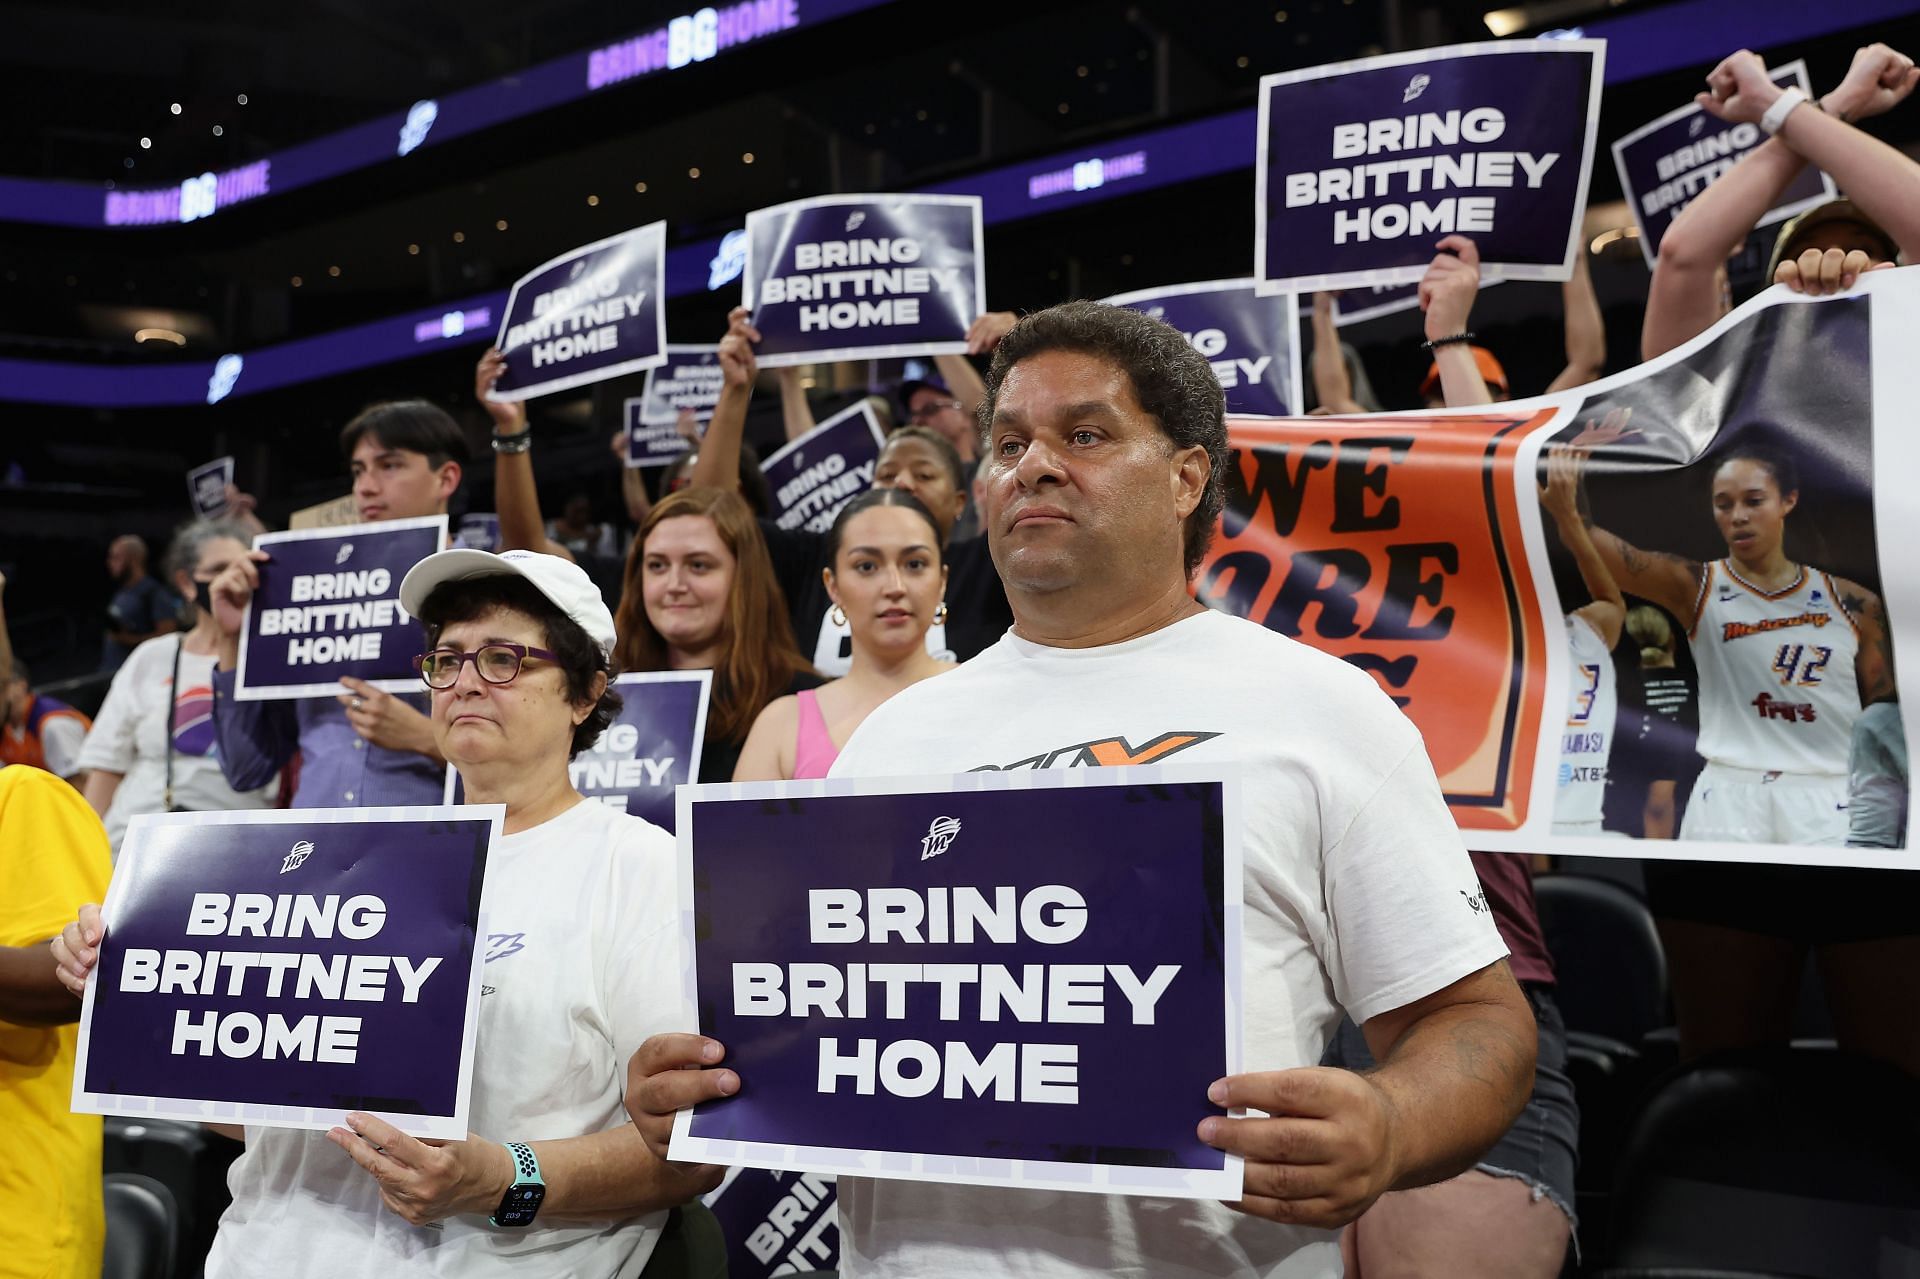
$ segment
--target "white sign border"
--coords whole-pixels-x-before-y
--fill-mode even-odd
[[[682,787],[678,792],[676,826],[678,892],[683,943],[682,990],[684,1024],[698,1026],[692,831],[696,803],[713,800],[750,800],[1081,788],[1204,783],[1222,786],[1224,927],[1223,955],[1226,1076],[1241,1073],[1244,1059],[1243,841],[1242,772],[1237,764],[1162,765],[1073,770],[1004,771],[905,777],[863,777]],[[1244,1167],[1242,1157],[1227,1152],[1219,1170],[1178,1169],[1037,1160],[995,1159],[711,1139],[691,1135],[692,1108],[676,1113],[669,1150],[672,1159],[850,1176],[1026,1189],[1235,1201],[1244,1193]]]
[[[1219,293],[1247,290],[1257,298],[1284,297],[1287,313],[1292,319],[1287,396],[1294,415],[1305,415],[1301,320],[1303,316],[1297,294],[1259,294],[1254,276],[1146,288],[1113,295],[1100,300],[1107,304],[1138,309],[1134,304],[1169,297],[1183,297],[1206,293]]]
[[[487,862],[489,870],[502,833],[506,810],[503,804],[458,807],[401,806],[331,809],[280,809],[139,814],[131,819],[102,910],[107,931],[97,963],[88,976],[82,1002],[70,1105],[72,1112],[197,1123],[228,1123],[317,1131],[345,1126],[345,1110],[87,1091],[85,1083],[97,983],[112,948],[112,931],[132,882],[140,871],[139,832],[154,827],[300,826],[366,822],[481,821],[488,823]],[[380,1113],[380,1117],[411,1135],[432,1140],[461,1140],[467,1137],[488,920],[484,912],[477,918],[470,958],[454,1114],[444,1116]]]
[[[971,206],[974,249],[973,299],[976,316],[986,312],[985,251],[982,196],[921,193],[831,194],[804,198],[749,212],[746,222],[745,264],[742,275],[742,305],[752,315],[757,277],[753,246],[756,221],[806,210],[852,204],[908,203],[924,206]],[[833,362],[931,355],[965,355],[968,347],[964,337],[956,341],[859,345],[817,351],[774,353],[757,357],[759,368],[772,369]]]
[[[512,321],[514,304],[523,285],[543,271],[630,237],[652,240],[656,270],[649,285],[655,292],[656,353],[587,372],[577,373],[507,390],[489,390],[487,399],[497,402],[519,402],[656,367],[667,359],[665,328],[666,289],[665,284],[666,221],[657,220],[567,251],[525,272],[511,287],[494,345],[503,352]]]
[[[448,546],[449,515],[442,514],[358,524],[289,530],[259,534],[254,538],[253,549],[258,550],[275,544],[396,532],[419,528],[437,527],[440,534],[436,550]],[[235,673],[234,701],[281,701],[340,695],[344,688],[338,679],[314,684],[277,686],[249,685],[246,680],[254,605],[251,598],[242,617]],[[365,681],[373,687],[389,692],[424,692],[424,685],[415,677],[393,677]],[[396,581],[393,598],[397,599],[399,586]]]
[[[653,684],[697,682],[701,685],[696,706],[695,733],[688,760],[688,775],[697,783],[704,749],[705,729],[709,713],[713,673],[710,669],[694,670],[642,672],[627,672],[616,676],[611,685],[616,688]],[[464,798],[456,799],[456,787],[460,780],[456,767],[449,761],[443,785],[443,804],[464,807]],[[586,802],[601,802],[598,796],[582,794]]]
[[[229,508],[223,490],[234,483],[235,459],[232,455],[225,455],[193,468],[187,474],[187,484],[190,496],[190,507],[198,519],[208,520],[221,518]],[[218,507],[209,510],[201,503],[197,482],[201,477],[215,474],[223,475],[222,494]]]
[[[1581,165],[1565,253],[1560,264],[1515,264],[1491,260],[1505,279],[1563,282],[1571,277],[1580,243],[1595,151],[1605,68],[1605,39],[1532,39],[1476,42],[1387,54],[1262,76],[1259,85],[1256,167],[1255,274],[1261,294],[1303,293],[1363,286],[1417,283],[1428,267],[1420,265],[1271,278],[1266,278],[1267,202],[1270,111],[1269,88],[1321,78],[1414,63],[1511,53],[1584,52],[1592,58]]]

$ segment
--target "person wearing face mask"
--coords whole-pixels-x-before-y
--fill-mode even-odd
[[[823,679],[809,668],[794,644],[784,605],[758,525],[740,496],[714,488],[691,488],[670,494],[654,508],[637,532],[626,563],[625,582],[616,616],[619,667],[625,671],[713,670],[700,782],[731,780],[751,727],[769,701],[819,687]]]
[[[823,571],[825,587],[851,631],[853,656],[849,674],[814,691],[808,690],[772,702],[757,718],[734,773],[734,781],[781,780],[824,777],[845,742],[873,710],[902,689],[954,667],[926,652],[925,632],[944,615],[947,572],[940,555],[938,529],[922,502],[901,488],[875,488],[843,507],[827,534],[832,567]]]
[[[174,535],[168,558],[173,583],[183,597],[194,601],[194,624],[188,632],[165,634],[140,644],[115,676],[99,714],[80,751],[78,766],[89,771],[84,788],[85,798],[102,817],[116,855],[130,817],[141,813],[269,808],[275,792],[272,780],[251,789],[235,789],[221,771],[213,723],[213,675],[220,630],[212,606],[211,583],[248,552],[247,529],[229,521],[199,520],[182,526]]]
[[[984,537],[955,542],[952,533],[968,502],[969,474],[952,444],[932,427],[908,426],[889,435],[877,462],[875,488],[897,488],[912,493],[934,517],[948,573],[946,621],[928,628],[926,646],[930,654],[964,661],[994,644],[1012,623],[1012,612]],[[831,676],[845,675],[852,667],[854,641],[845,624],[835,622],[822,574],[833,567],[827,534],[781,529],[773,520],[760,521],[775,572],[790,609],[794,634],[817,670]],[[695,485],[731,487],[757,368],[753,345],[759,338],[745,308],[735,308],[718,352],[725,381],[694,467]]]
[[[423,697],[384,692],[361,680],[345,677],[340,696],[292,701],[241,701],[235,698],[240,629],[267,552],[253,550],[230,565],[212,584],[213,615],[219,626],[213,716],[220,763],[229,783],[241,791],[262,786],[298,755],[299,771],[292,807],[347,807],[438,803],[443,792],[446,762],[437,752]],[[377,403],[346,423],[339,444],[349,466],[357,514],[366,523],[445,514],[470,456],[463,430],[444,410],[424,400]]]

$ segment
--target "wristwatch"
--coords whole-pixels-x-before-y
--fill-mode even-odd
[[[537,1159],[529,1145],[510,1141],[504,1145],[514,1162],[515,1179],[504,1195],[499,1205],[489,1219],[492,1225],[503,1228],[525,1228],[532,1223],[544,1199],[546,1187],[541,1175]]]

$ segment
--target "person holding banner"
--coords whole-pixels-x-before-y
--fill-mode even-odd
[[[1830,292],[1850,287],[1860,271],[1893,261],[1899,248],[1920,249],[1920,165],[1854,126],[1860,121],[1886,112],[1910,97],[1920,79],[1913,59],[1879,42],[1858,50],[1842,83],[1815,104],[1795,89],[1784,91],[1772,82],[1760,57],[1744,49],[1732,54],[1708,73],[1708,90],[1695,98],[1708,113],[1725,122],[1756,124],[1771,136],[1709,186],[1677,216],[1661,241],[1649,291],[1641,341],[1642,358],[1650,360],[1704,332],[1729,309],[1723,266],[1808,163],[1827,172],[1859,208],[1845,219],[1829,218],[1816,208],[1782,230],[1781,249],[1766,283],[1783,282],[1799,291]],[[1823,221],[1829,224],[1807,244],[1790,243],[1800,227],[1810,232]]]
[[[719,1169],[675,1167],[655,1158],[623,1117],[621,1065],[648,1035],[678,1019],[673,839],[651,823],[583,798],[570,781],[568,762],[598,739],[620,706],[610,687],[614,621],[585,572],[567,561],[528,552],[491,553],[465,548],[439,552],[413,566],[399,596],[426,631],[418,666],[431,698],[434,741],[460,774],[468,802],[505,805],[503,836],[489,851],[482,907],[490,932],[471,1091],[470,1134],[466,1140],[429,1144],[371,1114],[349,1111],[346,1125],[324,1132],[249,1126],[246,1150],[228,1175],[233,1197],[207,1261],[208,1277],[593,1275],[635,1279],[668,1229],[668,1210],[717,1185]],[[85,907],[54,944],[63,982],[79,995],[102,940],[98,907]],[[493,1224],[506,1210],[532,1178],[544,1184],[530,1221]]]
[[[875,486],[906,488],[925,505],[938,524],[948,572],[945,647],[962,662],[990,646],[1011,623],[1011,614],[985,539],[952,542],[952,531],[967,503],[968,485],[964,468],[947,442],[929,429],[908,427],[890,435],[875,468]],[[769,520],[760,521],[803,650],[816,635],[814,665],[823,671],[839,669],[841,646],[823,584],[823,572],[832,568],[824,534],[784,530]],[[757,368],[754,347],[760,336],[741,307],[729,315],[729,328],[718,349],[726,379],[693,473],[695,485],[729,486],[732,482]]]
[[[869,715],[834,765],[834,778],[1180,761],[1239,764],[1247,803],[1244,888],[1247,1073],[1219,1080],[1191,1103],[1200,1139],[1247,1160],[1238,1215],[1208,1202],[996,1189],[841,1177],[842,1274],[916,1276],[995,1273],[1339,1276],[1344,1269],[1336,1233],[1389,1189],[1443,1180],[1470,1166],[1523,1108],[1534,1066],[1536,1031],[1417,732],[1366,673],[1250,622],[1204,609],[1190,589],[1220,516],[1228,454],[1222,389],[1209,364],[1177,331],[1133,309],[1073,302],[1028,316],[1002,341],[988,376],[985,525],[1015,610],[1015,629],[971,664],[903,691]],[[752,1086],[724,1064],[725,1046],[697,1035],[660,1035],[644,1045],[629,1067],[629,1111],[656,1151],[666,1152],[675,1111]],[[1365,1075],[1315,1065],[1344,1008],[1359,1022],[1382,1065]],[[1203,1101],[1264,1116],[1203,1118]]]
[[[733,781],[782,780],[825,777],[844,743],[875,708],[903,689],[954,667],[928,654],[925,638],[928,628],[944,618],[947,571],[941,559],[938,528],[923,504],[903,488],[875,488],[842,507],[827,536],[833,567],[825,572],[826,589],[852,635],[853,661],[848,674],[821,687],[774,700],[757,717],[734,772]]]
[[[230,521],[198,520],[181,527],[173,537],[168,556],[176,589],[194,603],[195,624],[187,633],[162,635],[139,646],[116,674],[93,727],[80,751],[79,766],[89,770],[83,794],[103,819],[116,855],[129,819],[138,813],[263,808],[273,804],[276,779],[244,792],[231,787],[221,770],[214,741],[212,679],[221,630],[212,607],[211,584],[248,553],[248,530]]]
[[[622,671],[713,670],[714,676],[699,781],[730,781],[755,720],[772,700],[817,688],[823,681],[797,652],[760,528],[737,493],[698,487],[672,493],[655,506],[636,534],[628,556],[624,587],[617,612],[618,658]]]
[[[443,790],[445,761],[439,758],[422,699],[380,691],[359,680],[344,680],[347,689],[335,700],[241,701],[235,697],[240,631],[259,579],[256,565],[266,554],[257,550],[234,562],[212,583],[210,595],[220,634],[215,675],[213,721],[221,768],[233,789],[244,792],[264,786],[297,756],[300,763],[294,808],[438,803]],[[339,442],[353,478],[353,499],[362,522],[374,522],[444,514],[470,457],[463,430],[444,410],[423,400],[380,403],[361,412],[343,428]]]

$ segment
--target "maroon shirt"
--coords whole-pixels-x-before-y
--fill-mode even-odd
[[[1470,852],[1470,856],[1498,931],[1510,951],[1509,964],[1516,980],[1546,985],[1555,984],[1553,964],[1539,919],[1530,869],[1525,854]]]

